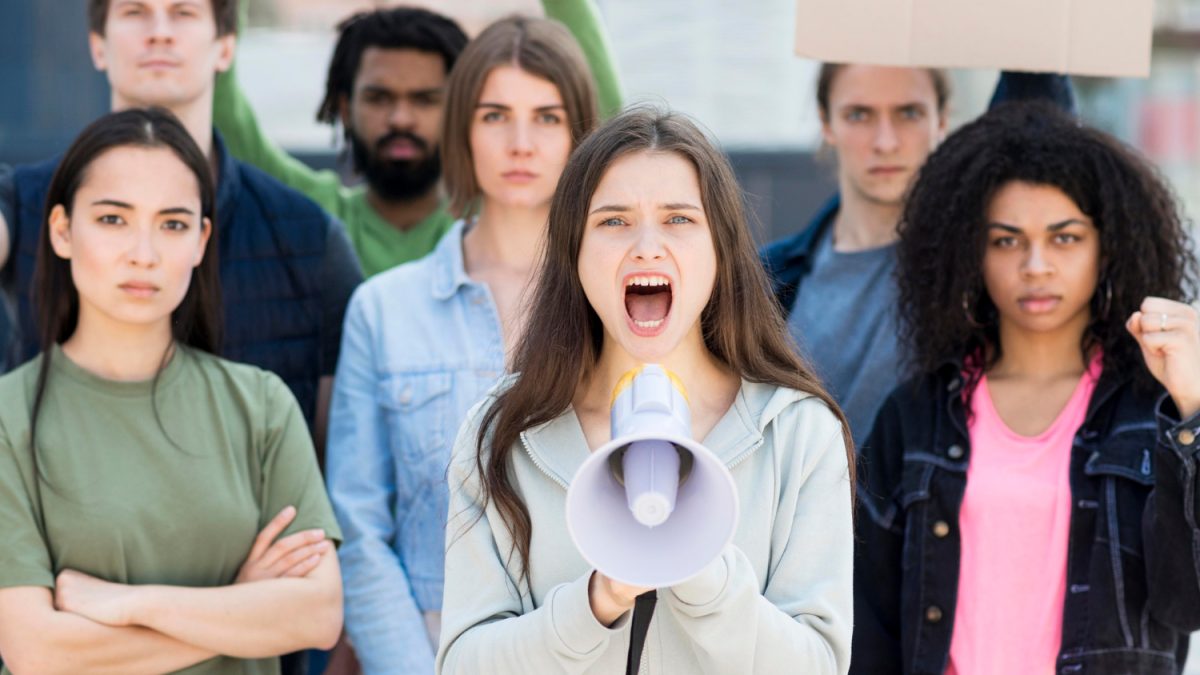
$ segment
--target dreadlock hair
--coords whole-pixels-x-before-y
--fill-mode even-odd
[[[468,42],[468,38],[456,22],[442,15],[423,9],[412,7],[396,7],[354,14],[338,24],[339,36],[328,70],[325,96],[315,116],[319,122],[334,124],[338,120],[340,100],[351,98],[354,81],[360,66],[363,52],[370,47],[389,49],[411,49],[439,54],[443,59],[446,73],[451,71],[458,57]]]
[[[1085,356],[1096,346],[1103,351],[1103,367],[1110,372],[1129,373],[1137,386],[1152,387],[1155,383],[1144,366],[1138,345],[1124,328],[1125,321],[1150,294],[1183,302],[1195,290],[1197,266],[1174,196],[1160,174],[1132,148],[1045,102],[1004,103],[951,135],[927,160],[910,191],[901,220],[897,272],[902,336],[909,347],[914,369],[930,374],[949,361],[969,360],[986,370],[1001,357],[997,309],[986,291],[981,269],[987,242],[986,215],[991,200],[1003,185],[1016,181],[1060,189],[1093,221],[1100,238],[1099,273],[1090,306],[1090,318],[1080,346]]]

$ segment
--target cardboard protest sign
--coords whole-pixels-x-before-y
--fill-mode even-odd
[[[795,52],[802,56],[827,61],[927,67],[972,67],[1094,75],[1143,77],[1149,74],[1153,19],[1153,0],[797,0]]]

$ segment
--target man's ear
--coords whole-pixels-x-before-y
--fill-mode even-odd
[[[94,67],[99,71],[106,71],[107,67],[105,52],[105,38],[101,35],[93,31],[89,31],[88,38],[89,50]]]
[[[821,128],[821,134],[824,144],[830,147],[836,147],[835,138],[831,129],[829,116],[827,112],[822,109],[819,113],[819,117]]]
[[[70,219],[63,205],[59,204],[53,207],[48,217],[49,238],[52,248],[59,257],[65,259],[71,259],[71,242]]]
[[[947,103],[938,110],[938,139],[939,143],[946,138],[948,127],[948,123],[950,115],[949,104]]]
[[[232,67],[236,54],[237,38],[236,33],[231,33],[217,38],[217,42],[219,51],[216,66],[216,71],[220,73],[228,71]]]

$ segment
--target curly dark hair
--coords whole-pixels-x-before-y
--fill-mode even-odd
[[[1195,290],[1197,266],[1175,198],[1161,175],[1134,149],[1042,101],[1001,105],[951,135],[927,160],[909,194],[900,225],[897,272],[902,333],[916,371],[931,373],[947,362],[985,356],[985,369],[1000,357],[997,312],[983,285],[982,263],[987,241],[985,214],[992,198],[1004,184],[1015,181],[1057,187],[1091,218],[1100,235],[1100,271],[1081,348],[1085,354],[1098,345],[1103,351],[1103,367],[1112,372],[1128,373],[1143,385],[1153,384],[1135,341],[1123,328],[1126,320],[1150,294],[1184,302]]]
[[[316,116],[319,122],[334,124],[339,118],[339,103],[342,97],[350,98],[364,50],[370,47],[389,49],[411,49],[439,54],[443,59],[446,73],[450,72],[469,39],[456,22],[445,16],[422,8],[402,6],[356,13],[338,24],[339,37],[329,65],[325,94]]]

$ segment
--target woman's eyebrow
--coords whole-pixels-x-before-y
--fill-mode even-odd
[[[92,206],[111,206],[119,208],[132,210],[134,208],[131,204],[117,200],[111,199],[101,199],[92,202]]]

